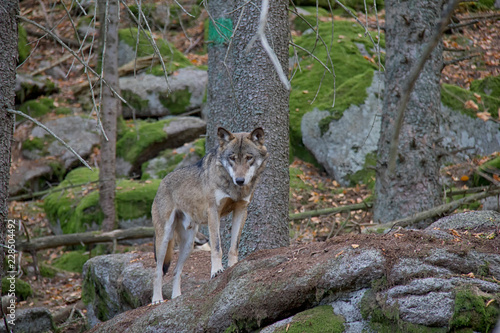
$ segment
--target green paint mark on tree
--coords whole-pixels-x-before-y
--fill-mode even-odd
[[[224,18],[222,17],[215,20],[215,25],[212,20],[209,20],[209,28],[208,39],[211,43],[218,44],[222,44],[230,39],[232,34],[233,28],[233,21],[229,18]]]

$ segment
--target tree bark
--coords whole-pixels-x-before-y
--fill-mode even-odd
[[[114,230],[116,220],[115,199],[116,173],[115,175],[116,157],[116,145],[117,117],[121,112],[121,102],[106,85],[103,85],[102,91],[101,108],[101,117],[104,130],[107,138],[101,134],[101,147],[99,179],[100,204],[104,217],[102,224],[102,229],[106,231]],[[98,0],[99,12],[101,52],[102,56],[101,60],[103,77],[112,88],[119,93],[118,56],[118,44],[119,4],[118,0]]]
[[[266,145],[270,156],[262,178],[249,207],[247,221],[243,230],[239,249],[240,259],[257,250],[273,248],[289,245],[288,214],[289,177],[288,173],[289,155],[289,93],[282,84],[269,58],[258,38],[248,52],[244,50],[257,32],[262,2],[250,3],[244,0],[211,0],[209,4],[210,21],[209,28],[209,45],[208,49],[209,61],[208,73],[209,77],[207,109],[207,148],[212,148],[216,143],[216,133],[218,125],[235,132],[252,130],[257,127],[264,128]],[[288,73],[288,1],[270,0],[266,31],[266,36],[284,71]],[[223,232],[226,242],[224,253],[227,253],[228,232]]]
[[[8,207],[7,202],[9,194],[10,167],[11,161],[11,144],[13,135],[14,115],[6,110],[13,108],[15,100],[15,89],[16,67],[18,56],[18,42],[17,21],[16,17],[19,12],[19,5],[18,0],[4,0],[0,6],[0,109],[0,220],[0,244],[6,244],[6,230],[8,215]],[[5,271],[4,266],[4,260],[5,252],[3,248],[0,251],[0,280],[4,275]]]
[[[374,206],[374,222],[383,223],[409,216],[441,204],[441,187],[439,181],[439,165],[437,149],[439,144],[440,94],[440,73],[442,66],[442,42],[435,48],[426,63],[416,82],[408,103],[401,132],[395,173],[388,173],[388,159],[390,142],[394,129],[397,106],[403,93],[402,88],[413,64],[417,62],[422,52],[422,47],[426,45],[440,19],[443,2],[430,0],[408,1],[387,0],[385,4],[386,12],[386,51],[385,92],[381,131],[378,147],[377,177],[375,189],[376,199]]]

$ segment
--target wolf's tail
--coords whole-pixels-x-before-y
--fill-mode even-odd
[[[167,249],[167,250],[164,261],[162,267],[163,274],[167,273],[171,263],[173,255],[175,242],[173,237],[168,244]],[[153,244],[154,248],[153,253],[154,251],[154,256],[155,262],[157,262],[156,249],[156,234],[153,239]]]

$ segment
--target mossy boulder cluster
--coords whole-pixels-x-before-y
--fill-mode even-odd
[[[209,253],[193,253],[199,262],[206,262],[206,274],[203,280],[199,281],[200,273],[183,275],[183,296],[155,306],[146,306],[151,302],[154,261],[150,253],[108,255],[91,259],[84,266],[83,296],[92,324],[107,320],[93,328],[92,332],[111,332],[120,330],[158,332],[249,332],[254,331],[267,332],[446,332],[450,331],[477,332],[491,332],[500,315],[500,260],[498,236],[492,238],[500,220],[500,214],[491,210],[458,214],[439,220],[423,231],[407,230],[383,235],[346,235],[324,242],[258,252],[249,256],[216,278],[209,280]],[[163,289],[164,297],[169,297],[170,276]]]

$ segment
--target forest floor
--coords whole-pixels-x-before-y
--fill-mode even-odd
[[[446,49],[461,49],[457,52],[445,51],[445,61],[451,62],[443,68],[442,82],[451,83],[468,88],[471,81],[491,75],[496,76],[500,75],[500,25],[497,17],[492,19],[479,18],[478,22],[458,28],[451,34],[446,34],[444,44]],[[77,310],[70,318],[63,316],[59,325],[61,332],[81,332],[83,321],[78,313],[85,314],[85,310],[81,302],[81,273],[58,270],[53,278],[37,277],[31,264],[32,260],[30,254],[24,253],[21,262],[25,274],[20,278],[30,283],[35,295],[18,304],[18,308],[25,308],[41,306],[48,308],[55,313],[69,313],[68,308]],[[344,188],[315,166],[296,160],[291,166],[302,171],[297,177],[304,185],[290,190],[290,214],[316,209],[341,206],[368,201],[372,193],[367,185],[360,185]],[[290,227],[293,245],[322,241],[332,237],[353,233],[359,233],[363,226],[373,222],[370,210],[360,210],[315,217],[291,222]],[[23,221],[27,231],[32,238],[50,235],[49,223],[41,206],[41,201],[28,201],[24,202],[11,202],[9,216]],[[187,57],[196,65],[207,64],[207,54],[200,54],[204,43],[199,41],[204,35],[203,14],[198,21],[186,30],[187,38],[182,30],[169,34],[168,39],[181,51],[189,50]],[[27,36],[36,47],[31,56],[18,70],[29,73],[40,67],[40,61],[50,59],[55,60],[65,55],[64,51],[52,41]],[[59,66],[69,74],[67,78],[59,80],[60,91],[55,99],[64,105],[73,96],[71,86],[83,81],[81,67],[70,59]],[[42,9],[38,0],[26,0],[21,3],[21,14],[43,24],[48,20],[46,9]],[[64,253],[62,248],[41,251],[37,253],[39,263],[51,265]],[[203,265],[187,265],[185,271],[191,274],[209,274],[209,261]],[[69,22],[62,22],[56,29],[57,33],[68,38],[73,38],[72,28]],[[133,247],[133,251],[152,252],[152,242]],[[50,10],[51,20],[54,22],[63,15],[63,10]],[[117,252],[131,251],[131,246],[118,245]],[[194,255],[192,260],[199,260],[209,256],[200,252]],[[467,54],[464,60],[456,62],[457,54]],[[475,15],[487,16],[495,13],[480,12]],[[452,174],[452,178],[460,180],[461,174]],[[461,13],[457,17],[470,16],[470,13]],[[467,186],[466,182],[456,182],[460,186]],[[375,18],[369,17],[370,22],[375,23]],[[195,272],[197,266],[202,272]],[[360,12],[359,17],[365,18]],[[347,20],[355,20],[348,18],[341,18]]]

